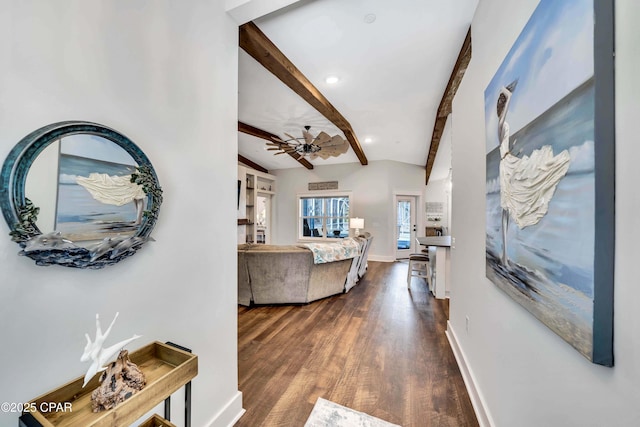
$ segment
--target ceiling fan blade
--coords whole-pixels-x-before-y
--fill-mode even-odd
[[[293,136],[287,133],[283,133],[291,140],[295,141],[298,139]],[[283,142],[285,142],[284,140]]]
[[[314,142],[315,144],[320,145],[326,144],[327,142],[331,141],[331,137],[325,132],[324,131],[319,133]]]
[[[325,145],[325,147],[332,146],[337,146],[345,143],[345,140],[341,137],[338,135],[336,135],[332,137],[331,136],[330,141],[328,141]]]
[[[289,152],[291,151],[295,151],[294,147],[292,147],[290,143],[284,143],[286,142],[278,143],[273,143],[267,142],[266,145],[272,148],[267,148],[267,150],[281,150]]]
[[[274,153],[274,155],[277,155],[286,154],[286,152],[282,151],[280,152]]]
[[[312,135],[308,131],[304,130],[303,129],[302,133],[307,144],[312,144],[314,139]]]
[[[332,143],[328,145],[332,148],[341,149],[345,147],[349,147],[349,144],[347,140],[342,138],[338,136],[334,136],[332,139]]]
[[[274,147],[272,148],[268,148],[267,151],[279,151],[282,149]]]
[[[326,160],[330,157],[337,157],[347,152],[349,145],[344,139],[341,144],[331,145],[327,144],[323,146],[322,150],[317,153],[320,157]]]
[[[275,141],[277,141],[279,143],[284,143],[286,142],[278,137],[272,136],[271,138]]]

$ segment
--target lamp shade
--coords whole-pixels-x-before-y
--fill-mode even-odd
[[[357,229],[365,228],[364,227],[364,220],[365,219],[356,217],[354,218],[350,218],[350,228]]]

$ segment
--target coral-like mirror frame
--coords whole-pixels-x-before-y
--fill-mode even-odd
[[[12,240],[17,242],[22,248],[19,254],[34,259],[37,265],[59,265],[71,267],[97,269],[114,264],[132,255],[150,238],[150,234],[154,227],[162,200],[162,192],[153,166],[142,150],[124,135],[103,125],[82,121],[64,121],[45,126],[24,137],[9,153],[0,171],[0,207],[11,232]],[[25,196],[25,185],[28,172],[37,156],[51,143],[63,137],[77,134],[89,134],[106,138],[124,149],[135,161],[138,165],[136,174],[132,174],[132,180],[141,185],[146,196],[146,208],[140,224],[135,234],[124,240],[109,242],[105,240],[99,249],[89,249],[76,246],[58,233],[43,234],[35,223],[38,210]],[[38,250],[24,250],[30,245],[37,241]]]

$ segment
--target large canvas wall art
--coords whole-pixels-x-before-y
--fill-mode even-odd
[[[612,41],[612,18],[605,2],[597,0],[541,1],[485,90],[486,150],[486,272],[488,278],[592,362],[612,367],[613,247],[613,179],[614,167],[612,50],[607,53],[595,48]]]

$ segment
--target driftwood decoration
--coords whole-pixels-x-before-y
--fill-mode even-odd
[[[146,380],[144,375],[137,365],[130,361],[127,350],[122,350],[115,361],[110,364],[102,374],[100,378],[101,386],[93,391],[91,396],[92,408],[93,412],[98,412],[114,408],[118,404],[129,398],[139,391],[145,386]]]

